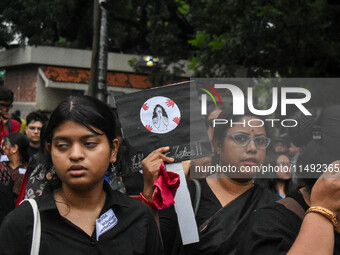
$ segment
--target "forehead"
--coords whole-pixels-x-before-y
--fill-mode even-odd
[[[277,159],[277,162],[285,162],[290,161],[288,157],[289,156],[284,155],[280,155]]]
[[[32,121],[26,126],[31,127],[31,126],[34,127],[32,126],[37,127],[42,127],[43,123],[42,125],[42,122],[38,121]]]
[[[266,135],[266,132],[264,126],[258,127],[255,126],[260,126],[262,122],[261,121],[260,119],[254,116],[245,116],[236,121],[233,122],[233,126],[229,128],[227,134],[230,134],[238,132],[243,132],[248,134],[261,135]],[[247,124],[251,123],[250,124],[250,125]],[[237,123],[239,124],[234,124]]]
[[[209,114],[208,119],[211,120],[218,118],[219,114],[223,111],[220,109],[215,109]]]
[[[55,129],[53,133],[53,138],[57,136],[69,137],[70,138],[75,138],[88,135],[90,134],[94,134],[94,132],[90,130],[85,126],[82,124],[69,120],[68,120],[64,122]],[[93,128],[93,130],[101,134],[103,133],[102,131],[96,128]]]

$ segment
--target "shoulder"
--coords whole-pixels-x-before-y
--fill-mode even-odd
[[[15,235],[20,235],[23,229],[30,229],[33,225],[33,211],[31,206],[29,202],[25,201],[22,203],[16,208],[7,215],[4,219],[1,226],[0,237],[2,237],[5,230],[8,234]]]
[[[259,254],[263,255],[272,254],[286,254],[295,240],[300,228],[302,220],[291,211],[281,204],[273,202],[266,206],[255,211],[249,215],[239,228],[238,236],[241,239],[237,248],[238,252],[235,254],[252,254],[256,255]],[[247,243],[250,245],[241,245]]]
[[[20,123],[17,121],[13,119],[10,119],[11,123],[11,131],[14,132],[19,132],[20,130]]]
[[[256,232],[261,235],[268,235],[281,233],[291,235],[297,234],[300,228],[302,221],[302,219],[293,212],[281,204],[276,202],[273,202],[255,211],[250,215],[246,224],[248,229],[252,232]]]
[[[121,207],[121,210],[127,212],[131,212],[131,216],[136,214],[138,215],[142,214],[146,215],[150,211],[146,205],[140,201],[137,200],[132,198],[126,194],[119,192],[120,191],[111,190],[110,192],[110,196],[107,198],[111,201],[107,201],[113,206],[117,206]]]

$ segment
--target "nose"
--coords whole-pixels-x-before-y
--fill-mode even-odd
[[[251,139],[249,143],[246,148],[247,148],[247,152],[251,152],[253,153],[257,151],[257,149],[255,143],[253,139]]]
[[[80,161],[84,159],[84,152],[82,146],[79,144],[73,144],[70,149],[69,154],[69,159],[72,161]]]

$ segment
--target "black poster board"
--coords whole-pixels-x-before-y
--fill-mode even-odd
[[[150,153],[157,148],[165,146],[169,146],[170,150],[166,155],[175,158],[175,162],[204,157],[212,154],[210,142],[206,130],[204,119],[200,112],[201,108],[199,102],[196,88],[194,82],[185,82],[161,87],[115,97],[119,119],[122,127],[122,133],[129,150],[129,155],[130,165],[133,171],[141,170],[141,161]]]

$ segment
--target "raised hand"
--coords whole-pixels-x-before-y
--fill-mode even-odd
[[[152,200],[152,196],[154,189],[153,184],[155,180],[159,177],[159,170],[160,166],[163,162],[168,163],[173,163],[174,159],[166,156],[162,153],[169,151],[171,149],[168,147],[162,147],[152,152],[142,161],[142,165],[144,181],[144,190],[143,192],[145,197],[151,201]]]

